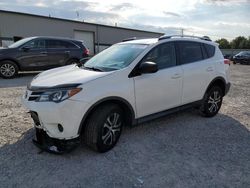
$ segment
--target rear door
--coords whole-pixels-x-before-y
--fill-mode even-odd
[[[174,43],[166,43],[159,45],[153,49],[143,58],[142,62],[149,61],[157,63],[159,69],[156,73],[148,74],[144,74],[134,77],[137,114],[138,117],[142,117],[172,108],[180,105],[181,101],[182,73],[181,67],[176,65],[176,58],[175,47]]]
[[[70,54],[70,49],[67,48],[67,42],[63,41],[64,40],[47,39],[46,42],[48,56],[50,69],[51,68],[65,65],[68,60],[69,60]]]
[[[199,42],[185,41],[180,41],[182,42],[177,42],[179,58],[179,62],[183,71],[183,85],[182,104],[185,104],[197,101],[202,99],[209,81],[214,71],[214,64],[210,59],[206,57],[207,55],[204,48],[203,44]]]
[[[47,65],[49,60],[48,58],[47,51],[45,47],[45,40],[43,39],[34,39],[26,43],[21,47],[19,48],[18,57],[17,57],[23,69],[28,70],[38,70],[43,69],[43,67]]]

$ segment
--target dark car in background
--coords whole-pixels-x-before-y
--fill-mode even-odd
[[[84,45],[82,41],[71,39],[66,38],[44,37],[30,37],[18,41],[6,48],[0,48],[0,76],[4,78],[12,78],[20,71],[29,71],[46,70],[48,69],[75,63],[78,63],[81,58],[89,57],[89,50]]]
[[[224,59],[228,59],[232,61],[233,60],[233,56],[230,54],[226,54],[222,56],[224,56]]]
[[[239,53],[232,57],[234,58],[232,59],[234,64],[238,63],[243,64],[249,64],[250,66],[250,51],[243,51]]]

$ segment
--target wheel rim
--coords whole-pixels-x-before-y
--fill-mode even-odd
[[[116,113],[113,113],[109,115],[106,120],[103,127],[102,140],[105,145],[111,145],[116,142],[119,136],[121,131],[121,127],[122,123],[120,114]]]
[[[14,75],[15,73],[15,67],[11,64],[3,64],[0,69],[1,74],[7,77],[10,77]]]
[[[219,92],[220,91],[214,91],[210,96],[208,102],[208,109],[210,113],[212,113],[217,112],[220,107],[221,101],[222,101],[221,98],[222,98]]]

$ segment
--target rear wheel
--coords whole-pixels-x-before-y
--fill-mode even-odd
[[[104,152],[108,151],[114,147],[118,141],[121,134],[123,123],[124,125],[124,117],[122,109],[117,105],[115,104],[109,104],[107,105],[101,106],[94,111],[91,115],[87,122],[83,136],[84,136],[83,139],[88,146],[93,149],[99,152]]]
[[[66,65],[77,64],[79,63],[79,60],[75,59],[71,59],[67,61]]]
[[[208,91],[205,95],[203,100],[203,104],[201,105],[200,110],[201,114],[206,117],[212,117],[216,115],[220,109],[222,104],[223,97],[223,93],[221,88],[217,86],[213,86],[212,88],[208,90]]]
[[[11,78],[15,77],[18,72],[18,67],[14,62],[10,61],[4,61],[0,62],[0,76],[4,78]]]

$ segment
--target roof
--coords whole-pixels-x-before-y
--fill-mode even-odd
[[[165,36],[157,38],[152,38],[140,39],[136,39],[136,37],[131,38],[127,39],[124,39],[124,42],[120,42],[123,44],[128,44],[126,43],[133,44],[153,44],[162,41],[187,41],[200,42],[214,45],[218,45],[217,44],[209,39],[209,40],[202,38],[204,37],[190,36],[180,36],[174,35],[172,36]]]
[[[62,37],[48,36],[36,36],[32,37],[26,37],[29,38],[34,38],[49,39],[54,39],[63,40],[76,41],[80,41],[82,40],[72,39],[74,38]]]
[[[18,12],[5,10],[0,10],[0,13],[6,13],[22,15],[34,17],[44,18],[48,19],[64,21],[78,23],[82,23],[91,25],[107,27],[112,28],[128,30],[132,31],[145,32],[155,34],[163,35],[164,33],[155,32],[142,30],[137,29],[129,28],[114,26],[107,25],[101,24],[92,23],[83,21],[71,20],[72,19],[59,18],[47,16],[33,14],[27,13]]]
[[[128,43],[131,44],[129,43],[134,44],[153,44],[158,42],[158,38],[150,38],[146,39],[142,39],[136,40],[131,40],[124,42],[121,43],[126,44]]]

